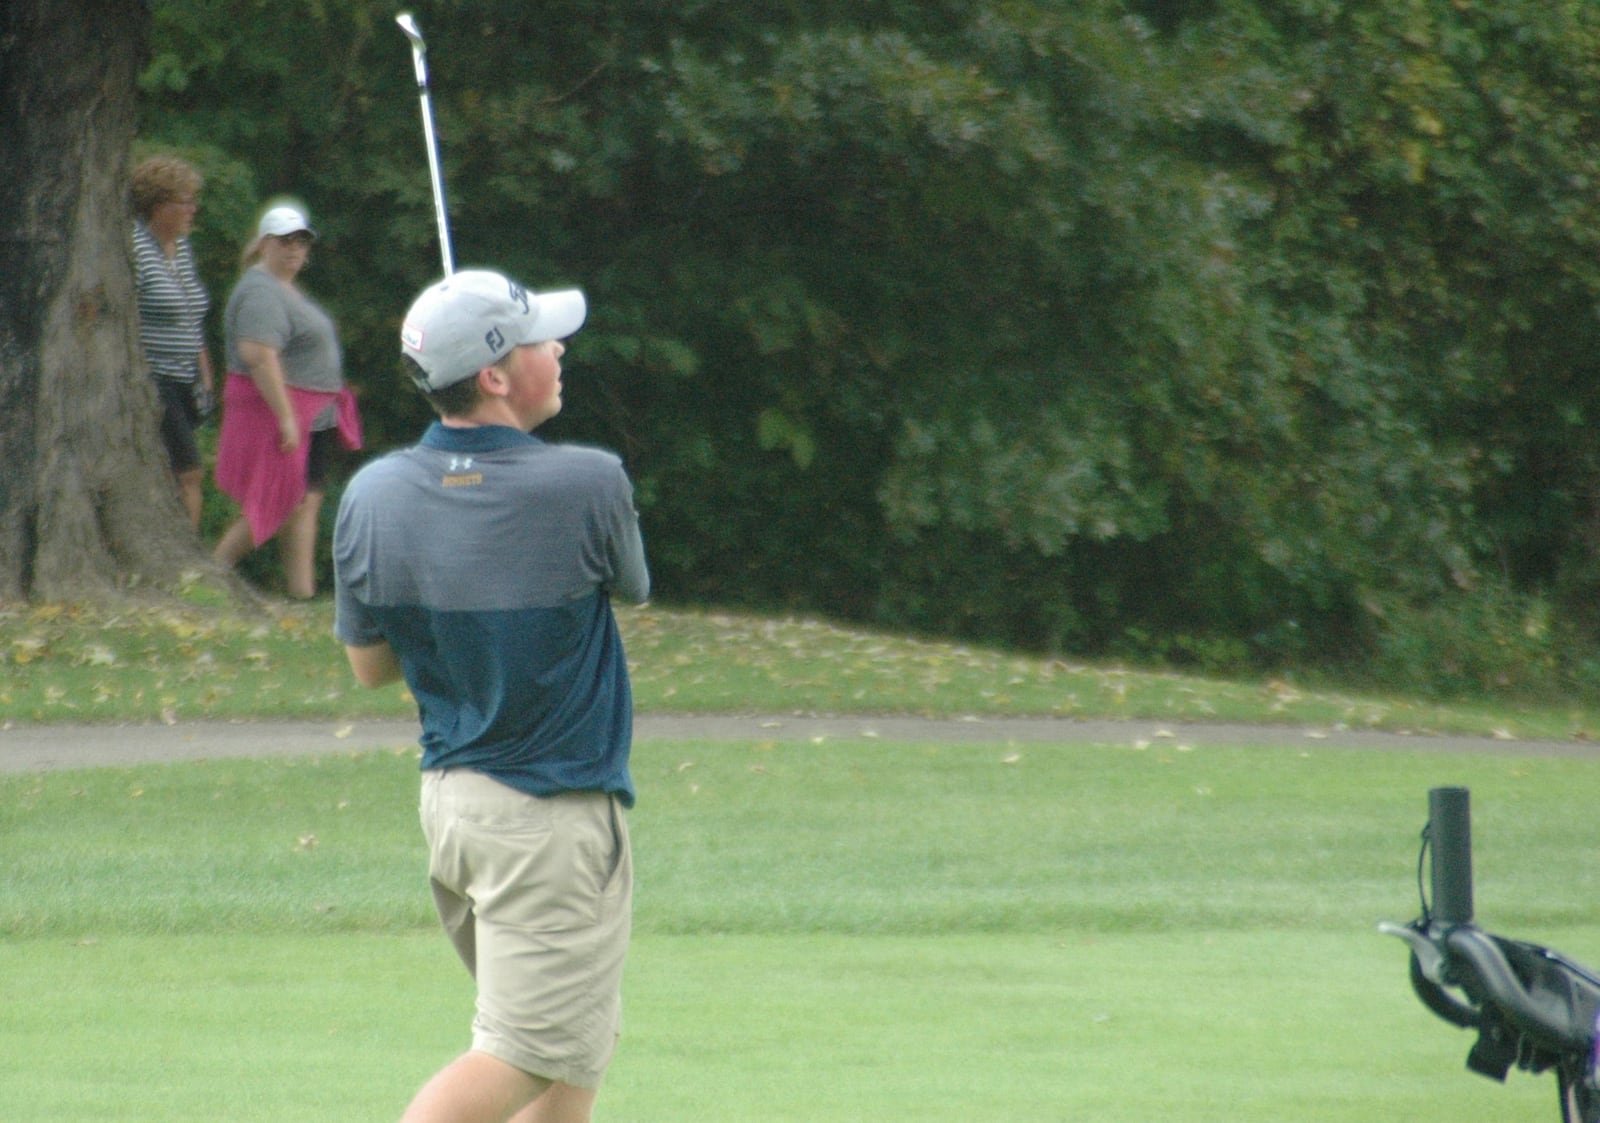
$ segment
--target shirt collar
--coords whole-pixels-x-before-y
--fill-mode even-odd
[[[462,428],[446,426],[436,419],[424,433],[420,442],[423,446],[448,452],[461,452],[482,453],[517,447],[525,444],[542,445],[541,439],[510,426],[486,425]]]

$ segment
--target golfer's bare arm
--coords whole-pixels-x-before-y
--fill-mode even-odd
[[[402,676],[401,662],[387,641],[368,646],[345,646],[345,650],[355,678],[361,686],[369,688],[380,687],[400,680]]]

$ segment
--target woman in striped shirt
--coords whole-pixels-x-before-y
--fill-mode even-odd
[[[132,176],[132,198],[135,217],[133,237],[141,346],[159,391],[162,408],[161,434],[186,512],[197,530],[201,520],[203,467],[194,432],[211,400],[213,373],[202,327],[211,299],[199,277],[188,236],[193,228],[202,176],[188,163],[171,155],[150,156],[135,167]]]

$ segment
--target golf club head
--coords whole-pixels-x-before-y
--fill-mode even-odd
[[[412,43],[413,48],[419,52],[425,50],[425,42],[421,32],[411,12],[404,12],[396,15],[396,21],[399,27]]]

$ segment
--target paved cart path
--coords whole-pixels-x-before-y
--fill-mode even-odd
[[[732,740],[793,742],[872,739],[980,744],[1137,743],[1272,745],[1302,748],[1543,756],[1600,757],[1600,744],[1580,741],[1521,740],[1481,736],[1388,733],[1349,729],[1228,724],[1176,724],[1150,720],[1099,721],[1041,718],[926,719],[900,716],[693,716],[641,714],[636,717],[635,741],[677,740],[694,741]],[[180,722],[175,724],[9,725],[0,728],[0,772],[28,772],[226,758],[292,757],[380,749],[401,750],[416,744],[417,726],[413,721],[296,721],[280,722]]]

